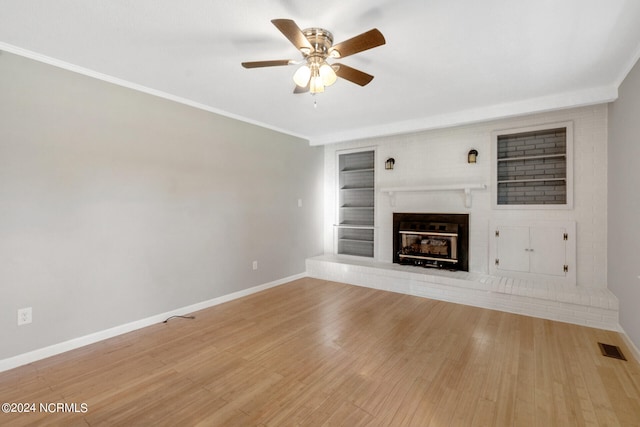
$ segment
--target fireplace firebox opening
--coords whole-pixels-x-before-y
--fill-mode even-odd
[[[469,214],[419,213],[393,213],[393,245],[394,263],[453,270],[468,271],[468,252]]]

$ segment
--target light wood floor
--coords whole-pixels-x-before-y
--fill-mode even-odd
[[[288,425],[457,426],[640,426],[640,366],[633,359],[627,362],[601,356],[597,341],[618,345],[630,360],[632,356],[617,333],[313,279],[303,279],[196,313],[196,320],[176,319],[0,374],[0,402],[61,402],[87,404],[87,413],[55,414],[0,414],[0,425],[129,425],[284,426]]]

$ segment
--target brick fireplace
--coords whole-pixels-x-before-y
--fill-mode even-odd
[[[367,140],[325,145],[325,198],[323,254],[307,260],[307,273],[312,277],[397,292],[608,329],[617,327],[618,301],[607,288],[606,260],[607,254],[606,209],[607,188],[606,183],[607,126],[607,104],[515,117],[463,126]],[[542,128],[557,129],[570,123],[576,144],[570,144],[573,138],[567,133],[566,158],[567,178],[579,177],[566,191],[567,205],[573,198],[582,200],[570,210],[560,204],[539,210],[498,202],[498,158],[507,156],[498,152],[497,137]],[[576,238],[568,241],[576,246],[575,274],[576,285],[549,283],[544,278],[508,276],[493,270],[496,256],[490,251],[496,240],[494,226],[514,222],[555,221],[578,221]],[[394,244],[397,234],[393,229],[393,215],[397,212],[422,213],[469,213],[468,242],[468,271],[418,267],[394,263]],[[339,207],[339,169],[337,152],[375,148],[374,220],[373,258],[338,256],[335,246],[336,211]],[[467,154],[471,147],[479,151],[478,163],[467,164]],[[394,170],[384,170],[384,160],[395,158]],[[519,161],[511,158],[500,162],[509,167]],[[572,166],[591,165],[587,172]],[[468,188],[467,183],[486,186]]]

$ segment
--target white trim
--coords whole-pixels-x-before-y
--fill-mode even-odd
[[[639,364],[640,362],[640,351],[629,337],[624,329],[620,326],[619,328],[619,332],[623,339],[625,343],[632,353],[632,355]]]
[[[343,131],[310,137],[310,145],[322,145],[410,133],[431,130],[447,128],[529,115],[613,102],[618,98],[618,85],[613,84],[604,86],[517,101],[461,111],[440,114],[414,119]]]
[[[619,88],[623,83],[626,78],[634,67],[640,60],[640,42],[630,59],[616,81],[616,87]]]
[[[0,360],[0,372],[5,371],[43,359],[123,334],[161,322],[172,316],[190,313],[211,307],[243,297],[302,278],[307,277],[307,273],[305,272],[236,292],[191,305],[166,312],[80,337],[35,350],[5,359]]]
[[[60,60],[2,42],[0,42],[0,50],[31,59],[73,72],[130,89],[175,102],[212,113],[264,128],[309,141],[307,136],[296,133],[242,116],[234,114],[200,103],[128,81]]]
[[[1,50],[84,75],[144,93],[258,126],[308,141],[312,146],[403,134],[458,126],[532,114],[613,102],[618,98],[618,88],[636,62],[629,63],[627,70],[613,84],[570,92],[539,97],[514,102],[510,102],[473,109],[430,116],[367,127],[341,131],[312,136],[300,134],[206,105],[95,71],[0,41]],[[635,56],[640,55],[640,50]]]

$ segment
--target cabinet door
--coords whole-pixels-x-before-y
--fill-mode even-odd
[[[564,266],[566,263],[566,242],[563,237],[567,229],[560,227],[530,227],[530,269],[531,273],[559,276],[565,276]]]
[[[501,226],[497,228],[499,234],[496,238],[496,252],[498,260],[497,269],[502,270],[522,272],[530,272],[529,243],[529,227],[521,226]]]

